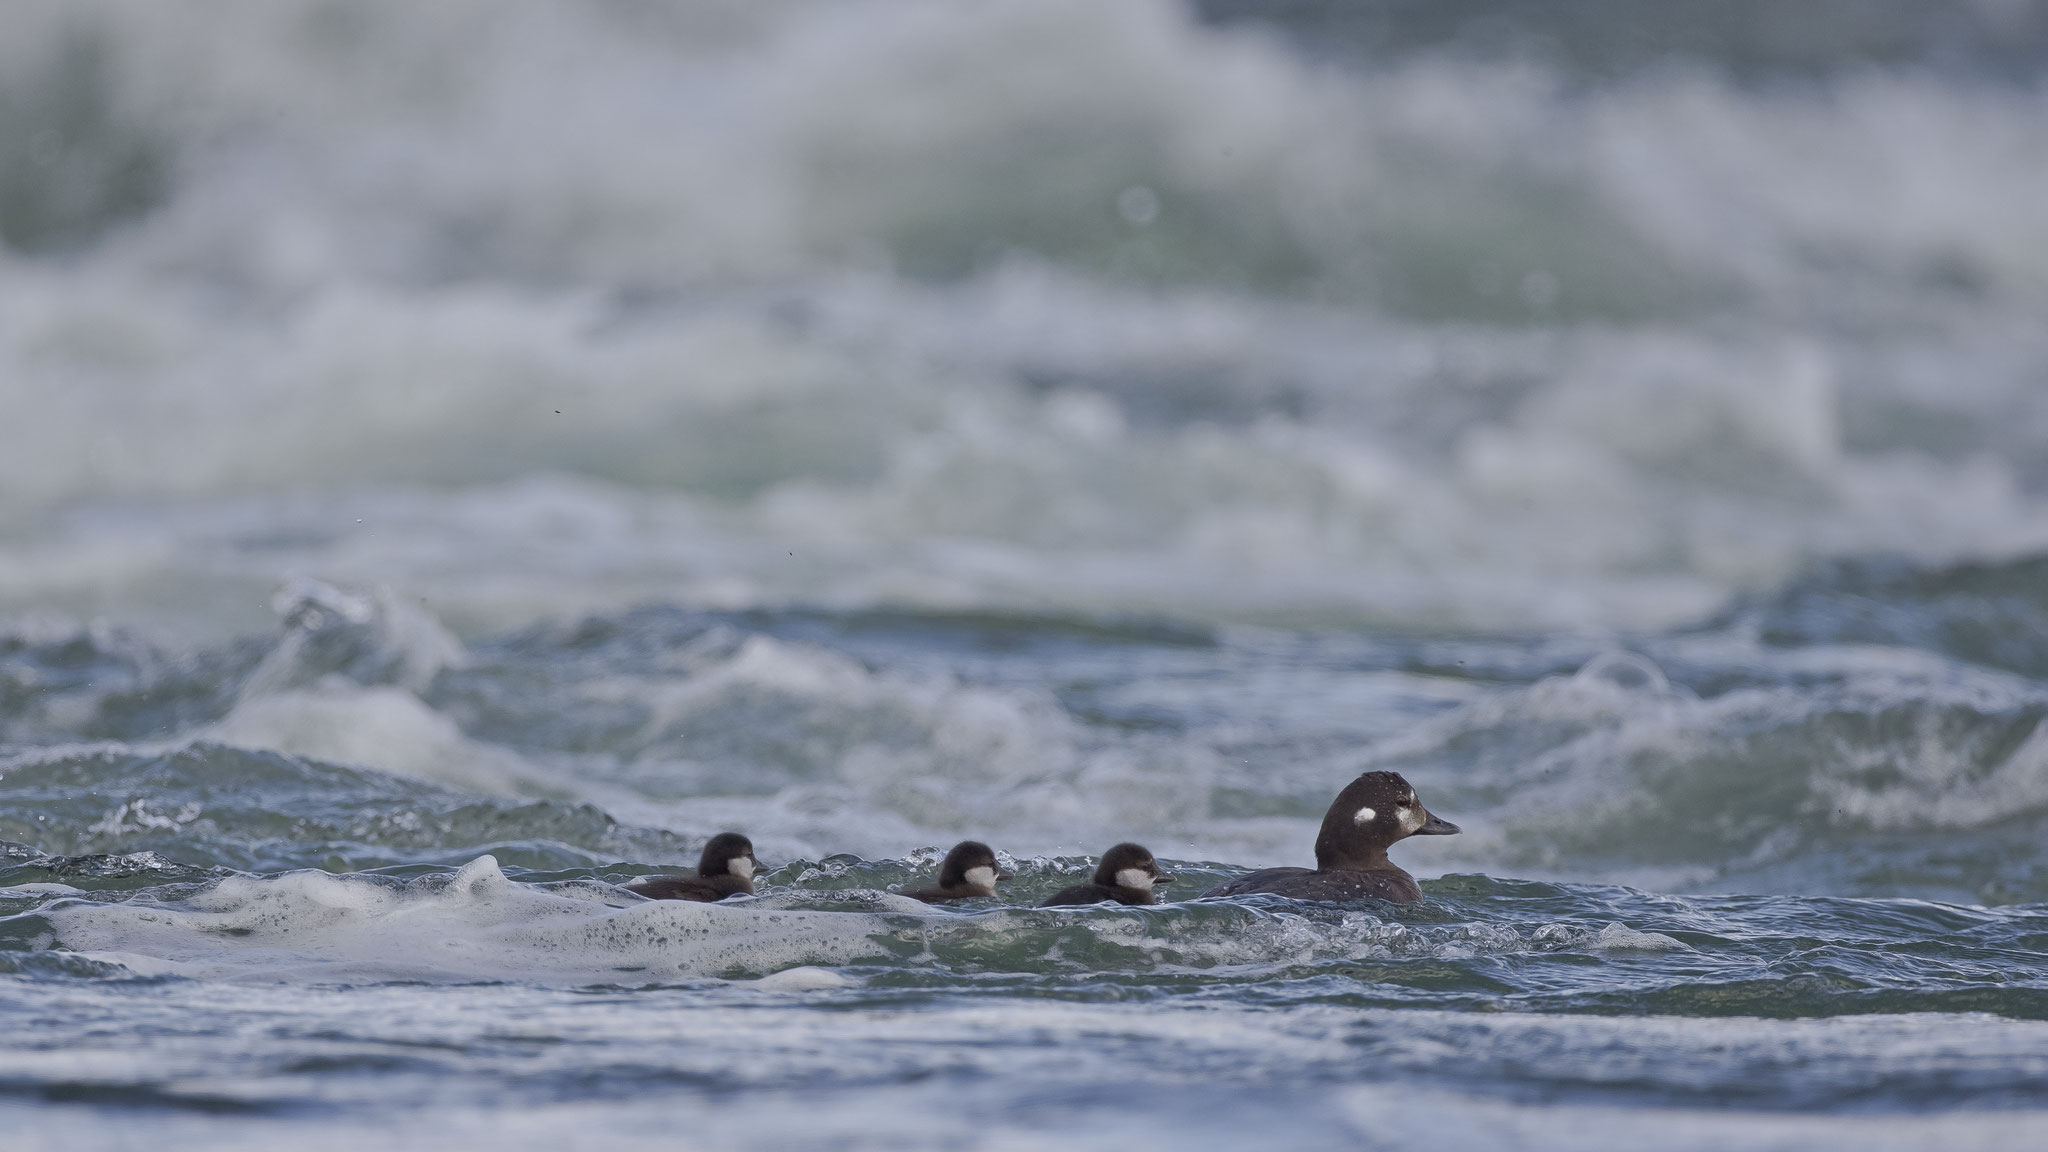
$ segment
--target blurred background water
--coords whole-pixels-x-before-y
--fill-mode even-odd
[[[1287,1130],[1304,1146],[2030,1147],[2047,1115],[2048,663],[2048,4],[1437,0],[504,2],[17,0],[0,43],[0,917],[0,1118],[30,1137],[76,1146],[452,1146],[1229,1147]],[[1110,842],[1140,838],[1199,887],[1258,865],[1304,862],[1324,803],[1367,768],[1396,768],[1466,834],[1403,847],[1431,899],[1417,908],[1178,904],[1154,910],[927,912],[891,894],[967,835],[1005,852],[1020,906],[1079,876]],[[757,902],[712,908],[637,904],[604,884],[687,864],[711,831],[745,829],[773,869]]]

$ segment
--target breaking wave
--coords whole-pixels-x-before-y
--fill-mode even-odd
[[[676,596],[703,605],[877,604],[1481,628],[1670,624],[1791,576],[1813,559],[1894,551],[1930,561],[2009,557],[2048,544],[2040,308],[2048,282],[2048,172],[2032,158],[2044,91],[2024,74],[1968,78],[1934,45],[1766,85],[1719,65],[1581,73],[1534,55],[1509,65],[1422,37],[1331,64],[1305,59],[1258,22],[1203,23],[1172,3],[555,5],[241,4],[227,38],[136,2],[27,5],[0,60],[0,156],[13,156],[0,301],[0,399],[21,416],[0,429],[0,603],[247,629],[276,581],[305,573],[424,598],[465,630]],[[1932,44],[1908,16],[1886,9],[1893,43]]]

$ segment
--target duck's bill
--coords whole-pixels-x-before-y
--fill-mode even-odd
[[[1447,835],[1458,834],[1462,831],[1459,826],[1439,818],[1425,811],[1427,818],[1426,823],[1413,834],[1418,835]]]
[[[1176,878],[1171,874],[1161,872],[1153,878],[1156,885],[1172,884]]]

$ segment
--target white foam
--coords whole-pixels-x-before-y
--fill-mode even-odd
[[[1690,946],[1665,934],[1631,929],[1617,922],[1612,922],[1603,927],[1591,942],[1591,946],[1602,951],[1642,951],[1657,952],[1690,950]]]
[[[353,18],[363,51],[333,53],[315,0],[249,5],[234,37],[120,0],[23,0],[0,52],[26,84],[84,29],[110,60],[109,114],[166,151],[167,201],[58,260],[6,255],[0,311],[0,612],[23,605],[248,634],[283,576],[388,658],[373,676],[327,682],[310,634],[288,633],[211,736],[498,793],[576,794],[633,823],[766,829],[778,851],[887,853],[970,831],[1034,852],[1137,836],[1246,862],[1304,863],[1302,818],[1215,819],[1218,743],[1095,739],[1047,695],[886,674],[797,643],[759,640],[684,669],[575,690],[649,716],[625,781],[532,764],[454,731],[417,694],[465,656],[451,635],[636,603],[932,607],[1601,632],[1697,616],[1820,555],[1884,551],[1934,559],[2007,555],[2048,544],[2039,243],[2041,91],[1925,73],[1837,75],[1796,91],[1679,72],[1580,86],[1535,68],[1376,60],[1350,72],[1306,63],[1265,38],[1216,31],[1166,0],[961,6],[929,0],[678,10],[650,26],[612,7],[371,6]],[[1809,721],[1742,692],[1713,705],[1658,698],[1620,656],[1503,706],[1572,734],[1502,754],[1512,811],[1405,857],[1537,869],[1628,830],[1617,817],[1709,758],[1714,717],[1784,733]],[[1891,746],[1831,758],[1795,733],[1820,818],[1884,828],[1969,827],[2043,802],[2035,745],[1981,774],[1935,739],[1910,748],[1903,782],[1869,784]],[[1478,274],[1555,289],[1549,314],[1434,311],[1397,298],[1404,285]],[[765,707],[800,756],[746,743],[749,706]],[[724,788],[708,746],[745,748],[747,795]],[[1453,723],[1498,733],[1483,705]],[[112,826],[179,816],[147,805]],[[1529,267],[1478,267],[1512,249]]]
[[[170,154],[169,201],[62,262],[11,258],[0,311],[0,517],[23,529],[0,555],[0,603],[123,608],[243,627],[280,573],[393,586],[494,623],[644,599],[1161,611],[1236,619],[1340,618],[1510,627],[1670,622],[1827,553],[2004,554],[2048,542],[2048,504],[2025,480],[2041,449],[2038,217],[2048,178],[2028,157],[2043,94],[1924,73],[1853,75],[1794,92],[1678,72],[1582,89],[1536,70],[1417,60],[1350,74],[1305,63],[1262,38],[1216,32],[1168,2],[953,5],[924,1],[670,14],[657,30],[608,8],[367,8],[361,55],[326,51],[314,0],[249,6],[231,39],[132,3],[30,1],[10,21],[7,54],[30,77],[87,26],[112,60],[111,113]],[[1492,270],[1612,321],[1515,328],[1368,315],[1415,281],[1468,279],[1495,249],[1524,253],[1530,267]],[[958,275],[936,290],[889,267],[923,257]],[[619,309],[604,296],[618,285],[650,288]],[[1948,267],[1974,295],[1930,285]],[[1704,322],[1681,300],[1715,299]]]
[[[1864,659],[1861,650],[1828,656],[1817,650],[1800,663],[1834,681],[1824,692],[1803,686],[1741,688],[1705,700],[1669,686],[1643,658],[1621,679],[1605,674],[1555,677],[1453,710],[1384,744],[1365,766],[1402,770],[1455,814],[1474,816],[1463,836],[1430,842],[1431,859],[1446,865],[1576,876],[1572,862],[1588,851],[1635,869],[1599,874],[1651,887],[1691,887],[1736,870],[1765,866],[1830,839],[1990,828],[2018,813],[2048,809],[2048,739],[2033,721],[2043,703],[2038,685],[2024,678],[1923,657]],[[1796,812],[1802,820],[1796,832],[1785,821]]]
[[[365,687],[336,676],[311,688],[246,698],[223,719],[198,731],[194,738],[357,765],[463,789],[496,794],[564,795],[564,787],[511,751],[468,739],[448,717],[431,709],[409,690],[390,686]]]
[[[775,835],[776,851],[819,856],[840,850],[885,857],[940,838],[998,828],[1014,850],[1051,850],[1080,838],[1109,841],[1207,816],[1213,758],[1197,747],[1120,748],[1089,743],[1085,730],[1045,693],[963,684],[949,677],[873,672],[843,654],[754,634],[739,642],[689,654],[672,673],[612,677],[568,687],[560,706],[573,709],[579,699],[640,707],[649,719],[621,751],[634,761],[620,779],[607,782],[586,771],[573,785],[621,820],[695,831],[734,827]],[[706,746],[723,750],[715,763],[699,763],[691,753]],[[730,796],[734,779],[766,795]]]
[[[38,911],[50,923],[55,946],[101,958],[143,975],[260,982],[516,981],[535,984],[632,984],[756,977],[760,988],[793,991],[849,986],[829,969],[899,959],[902,943],[973,948],[977,963],[990,964],[1007,940],[1047,929],[1034,909],[1013,909],[962,917],[892,892],[834,892],[830,899],[843,910],[810,910],[801,891],[731,902],[637,901],[621,908],[586,895],[545,890],[507,880],[492,857],[483,855],[434,885],[395,888],[363,879],[303,871],[272,878],[230,877],[180,904],[56,900]],[[1084,927],[1147,972],[1349,959],[1675,950],[1686,946],[1670,937],[1611,924],[1597,931],[1566,924],[1472,924],[1414,927],[1355,912],[1330,922],[1248,909],[1243,919],[1092,917]],[[1151,878],[1128,869],[1118,883],[1143,888]],[[1017,962],[1040,964],[1041,952],[1027,948]]]
[[[148,978],[191,975],[193,967],[179,962],[132,952],[110,951],[83,951],[78,953],[82,958],[96,962],[119,966],[137,977]]]
[[[808,966],[800,966],[768,974],[755,981],[753,986],[766,990],[796,992],[840,989],[853,986],[857,983],[850,977],[830,969]]]
[[[230,877],[178,907],[70,902],[43,908],[61,946],[77,951],[148,956],[176,965],[179,974],[215,979],[299,980],[378,979],[642,982],[746,973],[768,974],[799,966],[829,966],[888,955],[872,938],[889,928],[874,914],[766,910],[682,901],[648,901],[621,908],[511,883],[488,855],[460,868],[438,891],[395,890],[369,881],[306,871],[269,879]]]

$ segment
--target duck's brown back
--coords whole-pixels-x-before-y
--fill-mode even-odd
[[[750,881],[737,876],[726,875],[711,877],[672,876],[656,877],[625,886],[627,890],[652,899],[715,902],[737,894],[751,894],[753,890]]]

